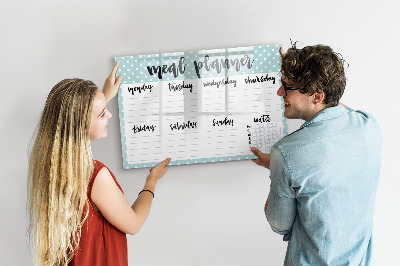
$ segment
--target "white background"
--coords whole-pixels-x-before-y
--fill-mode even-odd
[[[398,78],[400,71],[398,2],[394,1],[316,1],[257,1],[253,0],[197,1],[60,1],[50,0],[45,1],[2,1],[0,5],[1,149],[1,184],[0,188],[1,220],[0,265],[31,265],[32,256],[27,244],[26,185],[28,146],[49,90],[61,79],[78,77],[92,80],[101,87],[112,66],[114,56],[133,55],[281,43],[286,50],[290,45],[289,37],[303,45],[325,44],[340,52],[350,65],[348,69],[348,83],[342,102],[354,108],[370,112],[379,120],[383,133],[383,158],[374,219],[375,265],[398,265],[400,205],[398,158],[400,149],[398,135],[399,91]],[[281,237],[272,232],[262,211],[269,189],[269,172],[248,161],[171,167],[159,185],[149,219],[140,233],[135,236],[128,236],[129,261],[131,265],[283,265],[286,246]],[[117,100],[113,98],[108,107],[115,116],[109,121],[109,138],[93,142],[94,157],[109,166],[117,177],[129,201],[133,202],[143,185],[148,169],[122,170],[122,163]],[[290,130],[294,130],[300,123],[295,121],[290,123]]]

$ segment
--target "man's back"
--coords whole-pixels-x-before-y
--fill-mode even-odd
[[[381,136],[379,127],[375,119],[367,114],[338,106],[323,110],[305,123],[300,129],[276,144],[271,153],[271,188],[274,192],[271,196],[273,205],[267,209],[267,217],[277,217],[268,213],[275,213],[280,210],[273,210],[280,204],[274,206],[274,196],[285,199],[289,206],[294,205],[292,213],[288,217],[292,217],[293,227],[283,231],[277,230],[286,235],[284,240],[289,240],[288,251],[286,256],[285,265],[370,265],[373,212],[375,197],[379,176],[381,156]],[[272,227],[276,224],[276,229],[281,227],[269,219]]]

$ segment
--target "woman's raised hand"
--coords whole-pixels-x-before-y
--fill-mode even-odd
[[[110,100],[117,94],[118,90],[119,87],[122,80],[122,75],[121,75],[117,77],[119,78],[115,79],[117,69],[119,65],[119,61],[118,60],[112,70],[111,74],[109,75],[105,81],[102,92],[104,93],[106,103]]]

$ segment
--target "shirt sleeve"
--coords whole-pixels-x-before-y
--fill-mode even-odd
[[[271,150],[270,172],[271,184],[268,199],[268,206],[266,210],[266,217],[273,231],[284,236],[283,240],[287,241],[290,239],[292,227],[297,213],[295,193],[294,189],[291,186],[290,172],[281,152],[277,147],[273,146]]]

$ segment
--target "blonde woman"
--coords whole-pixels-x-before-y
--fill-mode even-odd
[[[118,66],[118,62],[105,82],[103,91],[99,90],[93,82],[79,79],[66,79],[56,84],[49,94],[40,120],[31,154],[28,182],[28,201],[30,220],[30,232],[33,240],[35,265],[128,265],[126,234],[136,234],[141,228],[149,214],[157,181],[164,175],[168,168],[169,158],[151,169],[143,189],[134,203],[130,205],[111,171],[99,161],[93,160],[90,142],[107,136],[107,124],[112,115],[106,108],[106,103],[116,95],[122,76],[115,79],[115,74]]]

